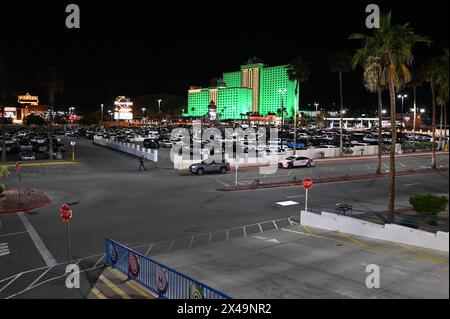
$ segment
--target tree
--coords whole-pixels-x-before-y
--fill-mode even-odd
[[[448,48],[444,48],[444,55],[443,55],[437,59],[440,65],[439,71],[437,75],[436,81],[437,87],[437,95],[436,100],[437,104],[441,107],[441,125],[440,140],[442,137],[442,119],[444,119],[445,136],[447,131],[447,107],[449,99],[449,52]]]
[[[397,139],[396,116],[396,91],[411,80],[411,76],[409,68],[412,64],[413,60],[413,48],[418,43],[431,43],[431,41],[426,37],[415,34],[413,29],[408,23],[392,25],[391,20],[391,13],[383,14],[380,18],[380,28],[374,29],[371,35],[359,34],[353,34],[348,38],[363,40],[362,56],[373,56],[379,58],[381,67],[382,77],[385,77],[389,91],[391,115],[391,132],[392,142],[390,152],[390,180],[388,204],[388,210],[391,214],[391,219],[395,219],[395,193],[396,169],[395,152]]]
[[[363,83],[368,92],[377,93],[378,134],[378,140],[377,161],[376,174],[381,175],[382,155],[382,91],[386,85],[386,79],[383,73],[381,62],[381,58],[373,55],[367,56],[368,52],[367,48],[364,47],[357,50],[352,61],[352,66],[354,70],[358,64],[362,66],[364,71],[363,76]]]
[[[423,67],[424,77],[426,82],[429,83],[431,92],[432,116],[431,114],[432,126],[432,169],[436,169],[436,86],[436,82],[440,74],[441,70],[441,66],[438,58],[433,58],[426,63]]]
[[[83,116],[78,122],[82,125],[87,126],[94,125],[98,124],[99,120],[99,117],[97,113],[93,113]]]
[[[47,124],[47,123],[44,118],[38,115],[31,113],[33,114],[28,115],[24,120],[24,124],[27,126],[34,126],[32,125],[38,126],[42,126]]]
[[[348,52],[343,51],[339,51],[329,57],[328,60],[329,66],[332,73],[338,74],[339,78],[340,96],[340,144],[341,154],[343,154],[343,116],[344,110],[343,93],[343,89],[342,74],[350,71],[351,62],[352,58]]]
[[[295,81],[295,89],[294,112],[293,116],[294,118],[294,146],[293,153],[295,156],[296,152],[297,128],[297,118],[298,104],[299,84],[308,81],[310,76],[309,63],[304,61],[302,57],[299,56],[290,62],[287,69],[287,74],[290,81]]]
[[[56,124],[64,125],[68,123],[68,120],[66,116],[61,115],[57,114],[58,115],[55,115],[54,119],[53,119]]]
[[[414,113],[413,118],[414,116],[413,123],[413,147],[415,151],[416,142],[415,133],[416,133],[417,107],[417,88],[422,86],[424,81],[423,72],[422,72],[420,67],[414,67],[411,73],[412,77],[410,82],[408,86],[413,89],[413,105]]]
[[[1,118],[2,146],[1,161],[6,163],[6,147],[5,143],[6,133],[6,124],[12,124],[12,119],[8,118],[5,118],[5,108],[8,104],[11,105],[16,101],[17,96],[17,92],[16,92],[14,83],[9,79],[3,76],[3,79],[0,79],[0,100]]]
[[[50,113],[49,128],[50,134],[49,157],[53,159],[53,148],[52,139],[53,128],[52,126],[53,122],[53,118],[55,99],[56,94],[63,92],[64,87],[66,78],[64,74],[54,66],[40,73],[38,77],[38,83],[41,88],[47,93]]]

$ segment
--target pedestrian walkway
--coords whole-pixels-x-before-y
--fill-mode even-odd
[[[104,269],[91,289],[88,295],[88,299],[158,299],[155,295],[132,280],[130,280],[121,272],[115,269],[109,267]]]

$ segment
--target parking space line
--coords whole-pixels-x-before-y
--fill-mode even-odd
[[[153,242],[146,251],[144,255],[147,256],[150,252],[152,249],[154,245]]]
[[[0,238],[5,237],[17,235],[27,233],[27,231],[21,231],[23,232],[19,232],[4,234],[0,235]]]
[[[97,299],[107,299],[105,295],[99,291],[96,287],[93,287],[91,290],[91,291]]]
[[[132,298],[121,289],[104,276],[100,274],[99,279],[104,283],[112,290],[123,299],[130,299]]]
[[[93,267],[99,266],[98,265],[103,259],[104,258],[106,257],[106,254],[103,254],[94,265]]]
[[[17,215],[24,225],[35,246],[41,255],[48,267],[49,266],[53,266],[57,264],[57,262],[51,254],[50,252],[45,245],[35,229],[29,221],[23,212],[19,212],[21,213],[17,213]]]
[[[402,163],[403,162],[398,161],[399,165],[403,167],[404,168],[407,166]]]

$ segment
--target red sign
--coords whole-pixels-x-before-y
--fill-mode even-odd
[[[72,211],[69,205],[65,204],[63,205],[62,205],[59,211],[60,213],[61,219],[65,222],[69,222],[72,218]]]
[[[18,162],[16,162],[15,169],[16,173],[20,173],[20,163]]]
[[[313,185],[313,181],[312,178],[308,177],[306,178],[304,178],[302,182],[302,185],[305,190],[307,190],[311,189]]]

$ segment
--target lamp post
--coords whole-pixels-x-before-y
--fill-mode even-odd
[[[142,108],[141,111],[142,109],[142,122],[144,122],[144,119],[146,108]]]
[[[400,132],[403,133],[403,120],[404,104],[404,99],[408,97],[408,95],[406,94],[400,94],[399,93],[398,98],[401,98],[402,102],[401,111],[401,123]]]
[[[161,115],[161,105],[162,99],[158,99],[157,102],[158,102],[158,106],[159,120],[159,127],[161,130],[161,120],[162,122]]]
[[[99,105],[101,106],[101,122],[103,122],[103,116],[104,104]]]

